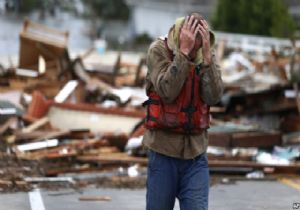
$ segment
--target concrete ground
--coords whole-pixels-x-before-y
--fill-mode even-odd
[[[70,189],[58,191],[46,191],[44,190],[27,193],[1,194],[0,197],[0,209],[3,210],[145,210],[145,197],[146,189],[134,190],[125,189],[123,190],[88,187],[83,189],[82,193],[76,192]],[[233,184],[219,184],[211,187],[210,192],[209,209],[212,210],[273,210],[279,210],[300,209],[300,178],[296,177],[275,181],[238,181]],[[79,196],[107,196],[111,197],[111,201],[79,201]],[[174,210],[179,210],[177,201]]]

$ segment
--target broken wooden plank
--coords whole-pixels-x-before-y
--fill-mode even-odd
[[[39,141],[41,141],[45,139],[51,139],[61,137],[66,136],[71,133],[69,132],[71,131],[54,131],[52,132],[44,132],[44,134],[43,135],[38,137],[38,138],[33,139],[34,142]]]
[[[33,123],[27,127],[23,128],[22,131],[24,133],[28,133],[33,131],[43,126],[49,122],[49,118],[48,117],[44,117],[40,119]]]
[[[78,84],[78,81],[74,80],[70,80],[72,81],[68,81],[59,93],[55,96],[54,101],[58,103],[61,103],[65,101],[70,95],[74,91]]]
[[[299,87],[297,82],[294,82],[293,84],[294,92],[295,90],[296,100],[298,110],[298,114],[300,114],[300,102],[299,91]]]
[[[80,199],[78,200],[83,201],[111,201],[111,197],[107,196],[83,196],[78,198]]]
[[[268,171],[272,173],[299,173],[300,171],[300,163],[292,163],[288,165],[267,164],[262,164],[252,161],[233,161],[225,160],[227,161],[219,160],[211,160],[207,163],[209,163],[209,167],[221,167],[229,168],[227,167],[237,168],[241,168],[245,167],[250,168],[263,170]]]
[[[279,146],[282,145],[282,136],[280,132],[232,132],[228,133],[222,132],[209,132],[209,145],[211,146],[228,147],[269,147],[277,145]]]
[[[208,132],[209,140],[209,145],[212,146],[226,147],[230,147],[231,143],[231,137],[230,133],[220,133],[214,132],[216,133]]]
[[[214,160],[231,161],[251,161],[253,158],[253,156],[249,155],[240,155],[236,156],[228,155],[214,155],[208,154],[208,160],[210,161]]]
[[[35,160],[44,159],[60,159],[65,158],[74,157],[80,153],[87,148],[91,148],[95,149],[103,146],[107,146],[108,142],[104,139],[94,140],[96,139],[88,139],[83,141],[81,140],[72,140],[67,144],[59,145],[55,147],[51,148],[45,148],[25,153],[17,153],[19,159]]]
[[[58,145],[59,141],[56,139],[50,139],[52,140],[47,140],[39,142],[30,143],[21,145],[17,145],[16,148],[19,151],[24,152],[28,151],[41,149],[51,147],[56,147]]]
[[[57,168],[45,168],[45,175],[50,176],[56,176],[60,174],[73,173],[79,173],[92,172],[99,171],[99,169],[95,169],[88,167],[75,167],[77,168],[71,167],[61,167]]]
[[[83,151],[83,155],[87,156],[91,156],[100,154],[104,154],[111,155],[113,153],[117,153],[121,151],[116,147],[114,146],[104,146],[102,147],[97,148],[99,149],[93,148],[92,148],[86,151]]]
[[[0,179],[0,188],[4,188],[11,187],[13,184],[13,182],[9,180],[4,180]]]
[[[39,76],[39,72],[35,71],[35,70],[20,68],[16,68],[15,73],[18,76],[28,77],[37,78]]]
[[[40,182],[64,182],[75,183],[75,180],[71,177],[26,177],[23,179],[27,182],[35,182],[33,183]]]
[[[282,145],[282,137],[280,132],[272,132],[268,133],[258,132],[249,132],[245,133],[235,133],[232,135],[231,146],[234,147],[271,147],[276,145],[278,146]]]
[[[70,131],[34,131],[25,133],[21,131],[18,130],[14,132],[15,140],[16,142],[19,141],[27,140],[38,141],[45,139],[55,138],[68,136],[70,133]]]
[[[92,162],[107,163],[111,163],[115,164],[120,163],[120,164],[124,163],[128,164],[133,163],[137,163],[146,165],[148,163],[148,159],[147,158],[139,157],[133,157],[128,155],[124,153],[112,153],[112,154],[108,156],[107,154],[95,156],[79,156],[78,155],[77,160],[84,162]]]
[[[73,61],[73,68],[74,72],[78,78],[87,84],[87,88],[90,90],[93,90],[98,89],[101,91],[108,92],[106,93],[111,93],[112,88],[113,88],[112,86],[97,78],[91,78],[87,72],[86,71],[82,61],[80,58],[78,58]]]
[[[13,117],[11,118],[4,123],[4,124],[0,126],[0,135],[2,135],[9,127],[10,129],[10,126],[16,123],[17,123],[17,118]]]
[[[15,115],[17,112],[16,108],[0,108],[0,115]]]

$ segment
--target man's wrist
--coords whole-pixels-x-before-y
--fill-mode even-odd
[[[211,63],[211,59],[210,58],[208,59],[204,59],[203,62],[204,67],[205,66],[209,66]]]
[[[180,49],[180,52],[187,57],[189,57],[189,53],[188,50]]]
[[[188,52],[180,49],[181,50],[179,50],[182,55],[186,57],[187,60],[190,60],[190,57]]]
[[[206,68],[210,67],[210,63],[203,62],[200,64],[202,68]]]

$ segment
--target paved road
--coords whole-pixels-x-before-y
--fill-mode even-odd
[[[29,193],[24,193],[6,194],[0,195],[0,210],[142,210],[146,208],[144,202],[146,189],[137,190],[99,189],[90,187],[83,189],[82,194],[71,190],[53,191],[45,191]],[[237,181],[236,183],[227,185],[221,184],[213,186],[210,191],[210,199],[209,210],[286,210],[293,209],[293,203],[300,202],[300,178],[289,178],[281,181]],[[83,195],[90,196],[110,196],[112,200],[107,202],[83,201],[79,201],[78,198]],[[178,203],[176,203],[175,210],[179,210]]]

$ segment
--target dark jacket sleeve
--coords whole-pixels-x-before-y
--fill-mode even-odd
[[[147,58],[148,74],[147,76],[154,88],[154,89],[162,99],[164,103],[172,103],[176,99],[180,92],[186,79],[187,79],[189,72],[191,68],[191,62],[179,51],[175,52],[175,55],[173,61],[170,60],[169,53],[166,48],[163,40],[156,40],[150,47],[148,51]]]
[[[205,69],[203,69],[203,73],[201,79],[200,92],[200,96],[205,103],[209,105],[213,105],[219,102],[222,96],[224,88],[223,82],[222,82],[220,66],[217,64],[216,57],[214,51],[212,51],[212,60],[210,66]]]

